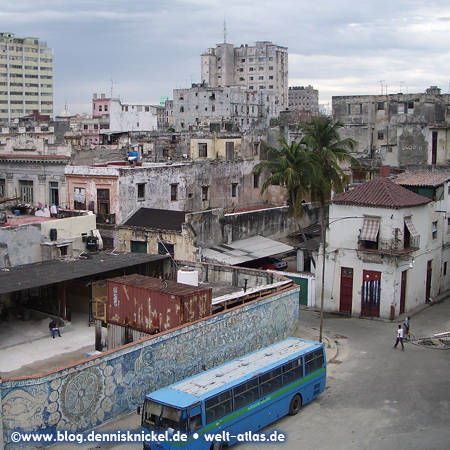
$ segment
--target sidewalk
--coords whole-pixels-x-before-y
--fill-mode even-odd
[[[89,327],[87,314],[76,313],[72,314],[72,322],[66,327],[61,328],[61,338],[57,337],[53,340],[47,324],[51,321],[50,317],[39,320],[30,320],[26,321],[20,320],[12,316],[9,321],[0,323],[0,378],[9,378],[33,375],[37,373],[44,373],[82,359],[86,358],[86,353],[95,350],[95,330],[93,326]]]

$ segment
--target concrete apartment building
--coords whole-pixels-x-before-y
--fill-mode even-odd
[[[449,140],[450,124],[450,94],[441,94],[441,89],[431,86],[425,93],[352,96],[345,96],[333,97],[332,101],[333,109],[333,119],[341,121],[345,126],[341,133],[342,138],[354,138],[358,143],[356,156],[361,160],[364,170],[360,175],[361,181],[365,181],[368,171],[378,171],[380,165],[389,165],[393,167],[400,167],[410,164],[446,164],[450,154]]]
[[[0,37],[0,121],[9,122],[15,119],[31,115],[36,110],[45,115],[53,116],[53,50],[37,38],[30,37],[22,38],[16,37],[13,33],[1,32]]]
[[[223,43],[217,44],[215,48],[210,48],[201,57],[201,81],[211,87],[238,86],[243,86],[251,90],[276,90],[279,94],[280,108],[285,109],[288,105],[288,52],[286,47],[277,46],[267,41],[260,41],[253,46],[243,45],[235,48],[233,44]]]
[[[107,98],[104,93],[99,96],[95,93],[93,96],[93,108],[92,117],[100,120],[100,129],[109,132],[144,131],[155,131],[158,127],[158,110],[164,107],[147,104],[135,103],[123,103],[120,99],[112,98]]]
[[[270,120],[278,117],[280,104],[278,91],[249,89],[241,86],[212,87],[205,84],[195,84],[189,89],[174,89],[173,109],[174,113],[174,127],[178,131],[212,123],[226,124],[232,124],[243,130],[251,128],[268,128]]]
[[[288,98],[289,102],[288,106],[289,110],[294,111],[309,111],[315,114],[319,114],[319,91],[309,84],[307,87],[301,86],[297,86],[289,87],[288,94]]]

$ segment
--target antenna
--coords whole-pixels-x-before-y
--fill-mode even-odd
[[[403,81],[397,81],[398,84],[399,82],[399,92],[402,93],[402,85],[406,83]]]
[[[224,35],[224,43],[226,43],[227,32],[226,25],[225,12],[224,15],[224,27],[223,31]]]
[[[379,82],[381,85],[381,95],[383,95],[383,82],[386,80],[380,80]]]
[[[112,100],[113,96],[113,86],[114,84],[118,84],[118,82],[115,82],[111,77],[111,97],[110,97]]]

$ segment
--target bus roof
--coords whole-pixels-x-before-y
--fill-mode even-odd
[[[168,405],[175,405],[181,408],[185,408],[224,389],[228,385],[232,386],[269,370],[276,365],[287,362],[297,355],[320,348],[322,344],[316,342],[295,338],[290,338],[223,364],[217,367],[201,373],[167,387],[154,392],[145,397]]]

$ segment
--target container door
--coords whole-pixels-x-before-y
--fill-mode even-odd
[[[381,272],[375,271],[371,271],[363,270],[362,298],[361,315],[376,317],[379,317],[380,305],[381,279]]]
[[[352,299],[353,289],[352,291],[353,283],[353,269],[351,268],[341,267],[341,273],[340,296],[340,304],[339,311],[351,314],[352,310]]]

